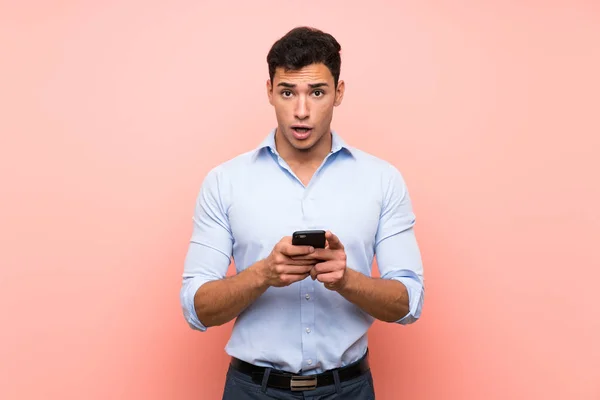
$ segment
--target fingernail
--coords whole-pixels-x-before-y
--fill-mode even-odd
[[[314,248],[313,247],[309,247],[309,251],[310,253],[314,252]]]

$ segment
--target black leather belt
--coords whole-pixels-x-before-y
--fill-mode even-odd
[[[295,391],[312,390],[318,387],[335,384],[333,369],[319,374],[307,375],[295,375],[291,373],[275,370],[271,370],[268,377],[267,386],[280,389],[285,389]],[[358,377],[370,369],[368,358],[368,352],[359,361],[344,367],[336,369],[341,383]],[[253,381],[258,384],[262,384],[263,378],[266,368],[253,365],[239,359],[232,357],[230,365],[234,369],[251,377]]]

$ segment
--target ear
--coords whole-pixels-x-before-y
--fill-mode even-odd
[[[339,106],[341,103],[344,95],[345,89],[345,83],[343,80],[339,80],[338,83],[336,90],[335,97],[334,106]]]
[[[272,83],[270,79],[267,79],[266,86],[268,98],[271,105],[273,104],[273,92]]]

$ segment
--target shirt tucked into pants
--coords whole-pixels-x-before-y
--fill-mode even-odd
[[[385,161],[348,145],[332,130],[332,148],[306,186],[276,150],[274,128],[258,148],[236,157],[214,168],[207,174],[197,199],[193,220],[193,231],[185,263],[181,296],[182,311],[191,328],[204,332],[208,329],[196,315],[194,299],[200,287],[209,282],[225,278],[233,257],[237,273],[241,273],[258,261],[266,258],[280,240],[298,230],[316,229],[329,230],[337,236],[345,248],[347,267],[370,277],[375,255],[381,279],[396,280],[405,286],[409,300],[409,311],[395,322],[402,325],[412,324],[420,317],[424,294],[422,261],[414,232],[415,217],[405,181],[397,168]],[[238,316],[225,350],[230,356],[269,371],[291,371],[296,375],[318,374],[354,363],[366,353],[368,345],[367,332],[374,321],[372,316],[317,280],[308,278],[284,287],[270,287]],[[360,375],[348,375],[334,383],[330,376],[323,385],[301,391],[268,386],[235,369],[229,369],[223,399],[374,399],[370,370]]]

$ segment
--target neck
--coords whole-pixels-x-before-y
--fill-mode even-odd
[[[277,150],[282,158],[289,164],[314,164],[319,165],[331,150],[332,146],[332,135],[329,131],[320,138],[311,148],[304,150],[295,149],[284,137],[277,128],[275,135],[275,139]]]

